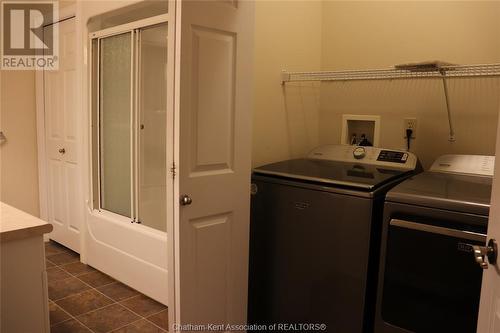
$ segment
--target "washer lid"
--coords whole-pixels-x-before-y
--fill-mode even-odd
[[[492,179],[487,177],[441,173],[428,171],[411,177],[399,184],[388,192],[386,197],[386,201],[429,207],[434,208],[487,216],[489,213]]]
[[[359,163],[333,161],[318,159],[295,159],[274,163],[256,168],[252,171],[257,174],[271,175],[289,178],[322,183],[330,185],[345,186],[367,191],[372,190],[379,186],[410,172],[410,170],[383,167]]]

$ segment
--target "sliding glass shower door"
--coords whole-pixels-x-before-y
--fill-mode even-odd
[[[166,127],[167,101],[166,97],[167,67],[167,24],[141,29],[139,33],[139,63],[140,67],[139,74],[139,138],[138,213],[138,220],[143,224],[159,230],[166,231],[166,185],[167,181],[166,150]]]
[[[98,37],[93,40],[93,56],[95,77],[98,81],[93,83],[95,104],[93,117],[94,201],[94,208],[116,214],[128,218],[133,222],[142,224],[161,231],[166,231],[167,137],[167,100],[166,95],[167,69],[167,24],[163,23],[109,36]]]
[[[100,165],[100,202],[101,208],[126,217],[132,217],[131,199],[132,177],[131,172],[132,140],[131,130],[133,109],[131,104],[132,98],[132,91],[131,87],[132,77],[131,73],[132,67],[132,43],[131,32],[100,39],[99,62],[99,129],[100,149],[99,153]]]

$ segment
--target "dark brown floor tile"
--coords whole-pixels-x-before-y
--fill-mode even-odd
[[[73,252],[62,252],[64,253],[60,253],[52,255],[47,256],[47,260],[48,259],[52,262],[57,265],[61,265],[75,262],[79,262],[79,256],[77,253]]]
[[[101,292],[112,299],[116,301],[120,301],[131,297],[139,295],[140,293],[133,289],[119,282],[109,284],[96,288]]]
[[[112,332],[115,333],[162,333],[167,332],[148,322],[147,320],[142,319]]]
[[[90,330],[80,323],[74,319],[69,320],[53,326],[51,326],[51,333],[92,333]]]
[[[56,281],[68,278],[69,277],[71,277],[71,275],[58,267],[51,267],[46,270],[47,274],[48,281]]]
[[[46,260],[46,268],[48,268],[56,266],[56,265],[48,260]]]
[[[108,284],[115,282],[117,280],[115,280],[109,276],[101,272],[96,270],[96,271],[78,276],[78,278],[95,288]]]
[[[49,302],[49,309],[50,325],[54,325],[64,321],[70,319],[70,316],[59,307],[59,306],[52,302]]]
[[[58,305],[67,312],[74,316],[77,316],[103,307],[112,303],[113,301],[92,288],[91,290],[87,291],[64,298],[55,302]]]
[[[168,310],[165,310],[158,313],[148,317],[146,318],[158,326],[164,329],[164,330],[168,330]]]
[[[45,243],[45,255],[47,256],[60,253],[71,251],[62,245],[57,243],[53,241],[50,241]]]
[[[78,316],[78,319],[93,331],[99,333],[109,332],[109,331],[123,327],[141,318],[121,305],[115,303],[102,309]]]
[[[146,296],[141,294],[135,297],[125,300],[120,303],[133,311],[138,314],[144,317],[151,315],[166,309],[166,306]]]
[[[73,262],[75,263],[66,264],[59,267],[63,269],[69,273],[76,276],[96,271],[95,269],[90,266],[87,265],[80,262]]]
[[[75,294],[82,292],[88,289],[90,289],[88,285],[79,280],[75,277],[71,277],[63,280],[53,281],[48,281],[48,292],[50,300],[56,300]]]

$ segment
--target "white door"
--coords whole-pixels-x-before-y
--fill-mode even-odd
[[[75,17],[58,23],[59,27],[59,71],[44,71],[43,75],[44,97],[45,131],[48,209],[48,219],[55,229],[48,237],[78,252],[80,248],[80,232],[83,214],[79,173],[80,162],[78,158],[79,132],[78,118],[76,113],[77,107],[75,103],[76,89],[75,73],[76,67],[76,50]]]
[[[252,93],[254,4],[250,1],[181,1],[177,9],[176,47],[179,61],[176,65],[176,121],[180,131],[176,148],[179,163],[178,192],[179,198],[186,194],[185,204],[176,207],[178,225],[175,229],[175,323],[180,324],[241,324],[246,322],[250,193]]]
[[[478,324],[477,332],[482,333],[500,333],[500,266],[498,260],[496,264],[489,263],[488,269],[483,270],[483,276]],[[492,239],[500,240],[500,151],[500,118],[497,131],[496,150],[495,154],[496,158],[490,212],[488,227],[488,241]]]

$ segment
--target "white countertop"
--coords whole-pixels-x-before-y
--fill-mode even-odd
[[[0,201],[0,241],[3,242],[21,239],[40,235],[51,232],[53,228],[53,226],[37,217],[31,215],[18,209],[4,203]]]

